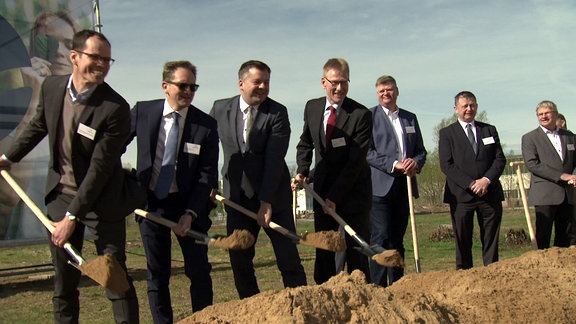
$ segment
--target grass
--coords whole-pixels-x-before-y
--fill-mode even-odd
[[[2,312],[0,323],[44,323],[52,321],[52,307],[51,298],[53,286],[50,272],[26,274],[21,271],[1,271],[0,276],[0,308]],[[417,214],[416,220],[419,243],[419,255],[422,272],[455,269],[454,241],[434,243],[428,238],[441,224],[450,224],[450,216],[444,212],[436,214]],[[131,217],[128,220],[128,243],[127,247],[128,267],[134,279],[139,298],[141,323],[152,323],[146,293],[146,261],[137,226]],[[102,288],[88,278],[83,278],[80,289],[81,297],[81,323],[110,323],[113,319],[110,304],[103,292]],[[238,299],[233,280],[227,252],[223,249],[216,247],[209,247],[209,257],[213,267],[212,275],[214,290],[214,302],[218,303]],[[278,290],[283,288],[279,271],[276,266],[274,254],[268,237],[261,231],[257,243],[257,250],[255,259],[256,271],[261,291]],[[176,241],[174,239],[173,262],[173,273],[171,281],[171,290],[175,321],[191,316],[191,307],[188,292],[189,283],[183,272],[182,256]],[[0,249],[0,262],[2,269],[50,263],[50,254],[46,244]],[[516,257],[532,249],[530,245],[512,246],[505,244],[504,235],[509,228],[522,228],[528,232],[522,209],[505,209],[501,227],[500,252],[500,260]],[[302,261],[307,273],[309,285],[314,285],[313,276],[314,249],[307,246],[298,245]],[[410,226],[405,237],[406,255],[406,274],[415,274],[414,255]],[[481,251],[477,228],[475,228],[474,259],[477,266],[481,264]],[[313,222],[309,220],[298,220],[297,227],[299,232],[313,232]],[[85,243],[84,257],[88,260],[95,258],[94,248],[93,244]],[[214,224],[209,234],[225,234],[224,224]]]

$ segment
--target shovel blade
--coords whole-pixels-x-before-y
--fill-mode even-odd
[[[84,264],[78,266],[78,269],[83,273],[104,287],[116,292],[124,292],[130,289],[130,285],[129,285],[126,272],[111,254],[106,254],[97,258]]]

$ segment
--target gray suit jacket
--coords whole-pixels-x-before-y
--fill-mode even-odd
[[[89,212],[96,212],[99,218],[105,220],[118,220],[128,215],[127,208],[120,208],[127,203],[121,201],[124,181],[124,175],[120,158],[124,150],[130,129],[130,109],[127,102],[107,84],[103,83],[96,88],[87,103],[85,109],[78,121],[96,132],[93,139],[75,132],[72,141],[72,162],[75,179],[79,190],[67,210],[81,219]],[[5,154],[12,162],[18,162],[28,153],[48,134],[51,155],[46,186],[46,196],[57,187],[61,177],[57,163],[58,145],[57,141],[63,104],[69,75],[48,77],[43,84],[38,108],[34,117],[16,140],[13,146]]]
[[[367,156],[367,160],[371,168],[372,186],[373,195],[382,197],[387,195],[394,182],[395,178],[404,174],[392,172],[393,164],[397,160],[399,149],[394,128],[388,117],[384,112],[380,105],[370,108],[373,115],[373,128],[370,146]],[[403,140],[407,158],[411,158],[415,160],[420,167],[423,167],[426,160],[426,151],[424,147],[422,136],[416,115],[400,108],[398,115],[403,132]],[[416,177],[412,177],[412,189],[413,196],[417,198],[419,196],[416,181]]]
[[[532,174],[529,195],[529,204],[533,206],[538,205],[560,205],[566,197],[571,205],[576,204],[576,192],[573,187],[560,179],[562,173],[574,174],[576,172],[575,139],[575,135],[569,131],[560,129],[559,134],[561,141],[564,159],[562,161],[554,147],[540,126],[534,130],[522,136],[522,153],[525,164],[528,169]]]
[[[241,179],[244,171],[258,199],[272,204],[274,210],[280,210],[284,208],[290,208],[292,200],[290,184],[290,175],[285,160],[290,138],[290,125],[286,107],[268,97],[259,107],[252,128],[249,132],[245,152],[242,154],[238,138],[236,123],[239,111],[239,95],[234,97],[215,101],[210,115],[216,119],[218,124],[218,131],[224,155],[222,174],[224,185],[224,196],[234,201],[239,201],[241,192]]]

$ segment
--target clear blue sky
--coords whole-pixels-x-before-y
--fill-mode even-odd
[[[453,114],[453,96],[461,90],[470,90],[477,95],[480,110],[486,110],[489,121],[497,127],[506,150],[519,152],[521,135],[536,127],[535,106],[542,100],[553,100],[567,117],[569,128],[576,129],[576,0],[495,1],[470,1],[452,0],[412,1],[372,0],[356,1],[334,0],[330,1],[200,0],[100,0],[102,32],[111,40],[115,62],[107,81],[133,105],[137,101],[164,97],[160,87],[162,65],[169,60],[186,59],[197,65],[199,89],[192,104],[209,113],[214,100],[238,94],[237,71],[241,63],[250,59],[259,59],[269,64],[272,70],[270,97],[288,106],[292,128],[290,148],[286,161],[295,161],[295,149],[302,126],[302,114],[306,100],[324,95],[320,82],[324,62],[331,57],[343,57],[350,63],[351,81],[348,96],[370,107],[377,105],[374,83],[379,75],[388,74],[396,78],[400,89],[399,106],[418,114],[426,146],[430,152],[434,148],[433,129],[441,119]],[[125,161],[134,162],[134,151],[131,147]]]

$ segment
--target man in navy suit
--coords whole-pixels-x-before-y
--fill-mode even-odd
[[[210,114],[218,121],[218,130],[224,154],[224,162],[222,170],[225,197],[258,214],[258,219],[254,220],[232,208],[226,207],[228,235],[236,229],[247,229],[257,239],[261,226],[270,238],[285,287],[294,287],[308,284],[296,245],[288,238],[269,228],[269,223],[273,221],[291,231],[295,232],[295,227],[291,205],[292,199],[290,184],[290,175],[284,159],[287,152],[290,136],[290,126],[286,107],[268,97],[271,69],[261,61],[251,60],[242,64],[238,72],[240,95],[215,101]],[[236,287],[241,299],[259,293],[254,267],[255,245],[245,250],[228,250]]]
[[[478,107],[476,97],[470,91],[462,91],[455,96],[455,105],[454,110],[458,117],[456,122],[440,130],[439,135],[439,157],[441,169],[446,176],[444,202],[449,204],[452,222],[456,243],[456,269],[468,269],[473,267],[472,252],[472,241],[475,211],[479,223],[482,246],[483,264],[487,265],[498,261],[498,242],[502,213],[503,190],[499,178],[504,169],[506,162],[497,131],[494,126],[475,120]]]
[[[425,162],[427,153],[424,146],[422,136],[416,115],[397,106],[397,99],[400,94],[394,77],[384,75],[378,78],[376,82],[377,97],[379,104],[371,109],[373,116],[373,128],[371,141],[367,156],[367,160],[371,168],[372,186],[372,207],[370,218],[371,245],[378,245],[386,249],[396,249],[404,258],[405,250],[403,242],[408,223],[410,210],[409,206],[406,177],[411,176],[412,193],[417,199],[418,193],[415,174],[419,173]],[[371,260],[370,264],[371,282],[385,287],[400,279],[404,275],[403,267],[384,267]]]
[[[349,85],[349,65],[343,58],[331,58],[324,64],[321,84],[325,90],[326,96],[308,101],[305,108],[303,130],[297,148],[297,174],[294,179],[293,189],[299,188],[301,181],[313,180],[315,191],[326,200],[326,209],[314,201],[315,231],[338,231],[339,225],[328,213],[329,210],[336,211],[362,238],[369,237],[369,215],[372,193],[371,189],[370,170],[366,158],[372,130],[372,115],[366,107],[347,97]],[[316,248],[315,272],[314,277],[317,284],[323,283],[336,274],[335,253]],[[351,236],[346,235],[346,261],[348,273],[358,268],[369,278],[369,258],[354,249],[356,243]],[[315,160],[315,169],[311,170],[313,156]]]
[[[189,229],[207,234],[211,225],[209,213],[214,204],[210,201],[210,192],[217,184],[218,140],[217,125],[214,119],[191,104],[198,86],[196,82],[196,67],[188,61],[172,61],[164,64],[162,87],[166,98],[136,103],[132,111],[132,138],[137,136],[137,173],[142,185],[148,190],[148,210],[178,224],[173,228],[183,254],[185,273],[191,282],[190,291],[193,311],[198,311],[213,303],[212,281],[210,276],[211,266],[208,261],[207,246],[195,243],[194,239],[185,235]],[[148,272],[148,297],[154,323],[172,323],[173,318],[169,288],[169,282],[171,270],[171,232],[169,228],[146,219],[138,217],[142,239],[147,258]],[[177,135],[176,163],[170,167],[177,170],[168,182],[165,192],[159,189],[164,178],[163,167],[164,154],[170,148],[170,135],[173,124]]]

